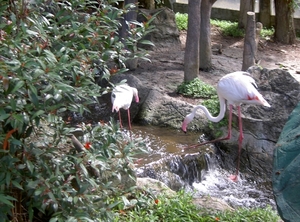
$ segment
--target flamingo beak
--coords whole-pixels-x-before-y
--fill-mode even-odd
[[[184,133],[188,132],[187,131],[187,124],[185,119],[182,124],[182,127],[181,128]]]

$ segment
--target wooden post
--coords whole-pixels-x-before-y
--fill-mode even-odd
[[[247,12],[247,18],[246,31],[244,40],[244,44],[243,59],[242,71],[246,71],[249,67],[254,65],[255,63],[256,53],[257,49],[256,44],[256,30],[255,17],[255,13],[253,12]]]

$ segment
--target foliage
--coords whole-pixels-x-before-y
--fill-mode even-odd
[[[274,27],[273,27],[269,29],[265,28],[262,29],[260,35],[263,39],[267,39],[267,40],[271,38],[273,36],[274,36],[275,31]]]
[[[238,23],[224,20],[210,19],[211,25],[221,28],[220,29],[221,33],[225,36],[239,37],[243,37],[244,35],[244,31],[238,28]],[[178,11],[175,15],[175,20],[179,31],[186,30],[187,30],[188,17],[188,13],[178,13]],[[268,39],[273,36],[275,31],[273,27],[270,29],[263,28],[261,32],[261,37],[265,39]]]
[[[146,193],[140,193],[137,199],[131,200],[131,203],[134,203],[131,208],[127,209],[123,206],[119,206],[118,210],[119,214],[115,219],[115,221],[167,221],[165,222],[172,221],[216,221],[210,216],[205,216],[203,217],[195,205],[193,204],[192,199],[193,199],[192,195],[187,193],[183,191],[179,191],[176,195],[171,197],[164,194],[158,196],[150,195]]]
[[[189,82],[184,82],[179,85],[177,89],[177,92],[185,96],[188,96],[196,98],[197,97],[205,98],[209,98],[214,95],[216,95],[216,89],[212,86],[208,84],[206,84],[198,78],[195,78],[195,79]]]
[[[121,201],[113,210],[116,214],[115,221],[133,222],[134,221],[173,221],[189,221],[210,222],[225,221],[223,222],[242,221],[248,222],[255,221],[268,221],[276,222],[280,219],[276,213],[269,206],[265,209],[246,209],[242,208],[235,211],[227,211],[215,213],[212,213],[202,208],[202,209],[193,204],[193,199],[192,194],[180,191],[175,195],[170,197],[165,194],[162,194],[157,196],[144,192],[135,192],[136,196],[129,196]]]
[[[175,20],[177,27],[180,30],[178,31],[187,30],[188,18],[188,14],[186,13],[181,13],[177,12],[175,15]]]
[[[31,4],[20,0],[7,5],[9,1],[0,3],[1,24],[0,29],[0,81],[0,135],[2,148],[0,152],[0,220],[5,221],[9,219],[19,221],[32,220],[38,213],[53,219],[49,221],[91,220],[96,221],[108,216],[106,212],[107,206],[105,201],[108,195],[119,189],[94,173],[102,175],[106,169],[113,169],[117,178],[121,178],[118,169],[129,174],[131,157],[140,141],[128,141],[113,122],[103,126],[98,126],[90,130],[90,139],[81,141],[89,149],[82,152],[75,152],[68,143],[67,137],[73,129],[61,117],[66,110],[78,113],[89,112],[88,105],[97,103],[97,98],[104,90],[94,82],[98,75],[108,80],[111,74],[126,71],[125,61],[129,58],[144,55],[140,49],[135,47],[136,42],[150,44],[146,41],[142,42],[144,34],[151,30],[150,22],[140,23],[133,21],[129,31],[130,36],[125,40],[119,38],[120,20],[130,6],[120,10],[112,5],[118,1],[106,1],[96,2],[79,0],[71,1],[48,1],[38,0]],[[96,202],[100,205],[95,209]]]
[[[240,37],[244,36],[244,32],[243,30],[238,28],[238,23],[236,22],[227,21],[223,20],[211,20],[211,24],[215,26],[219,27],[223,35],[228,36],[236,37]]]
[[[259,208],[253,209],[248,210],[250,209],[241,208],[236,210],[232,212],[228,211],[226,211],[223,213],[217,214],[217,217],[221,220],[219,221],[230,222],[238,222],[243,221],[248,222],[254,221],[261,222],[268,221],[272,222],[276,222],[280,221],[280,218],[276,212],[272,210],[270,206],[267,206],[267,207],[263,209]]]

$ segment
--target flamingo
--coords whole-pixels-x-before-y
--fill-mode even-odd
[[[199,105],[194,107],[191,113],[186,116],[182,124],[182,129],[186,134],[187,126],[193,119],[197,110],[202,109],[209,120],[214,122],[218,122],[223,119],[225,114],[226,108],[226,99],[230,108],[229,113],[228,134],[226,137],[213,140],[198,144],[195,146],[200,146],[208,143],[212,143],[223,140],[229,140],[231,137],[232,111],[234,105],[236,105],[238,110],[239,131],[238,146],[238,158],[236,171],[235,175],[232,175],[229,177],[231,180],[236,182],[238,179],[240,160],[240,155],[242,147],[242,142],[244,137],[243,133],[241,113],[241,109],[240,105],[243,103],[248,104],[264,105],[262,106],[270,107],[270,105],[257,90],[257,86],[254,80],[249,73],[241,71],[237,71],[226,75],[220,79],[217,85],[217,92],[219,99],[220,107],[220,111],[217,117],[213,117],[204,105]]]
[[[122,129],[122,124],[120,110],[121,108],[125,110],[127,110],[128,116],[128,122],[129,130],[131,131],[130,111],[130,107],[132,102],[132,98],[135,97],[135,100],[138,104],[139,100],[138,93],[137,89],[126,84],[122,84],[124,85],[119,85],[115,87],[114,88],[111,95],[112,107],[112,112],[116,111],[119,115],[120,126]]]

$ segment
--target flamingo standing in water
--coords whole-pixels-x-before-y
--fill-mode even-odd
[[[200,146],[208,143],[212,143],[223,140],[227,140],[231,138],[231,134],[232,112],[233,106],[236,105],[238,109],[239,131],[238,158],[237,165],[236,174],[229,177],[233,182],[238,180],[239,167],[240,161],[240,155],[242,147],[243,135],[242,121],[241,114],[241,109],[240,105],[243,103],[250,104],[262,105],[270,108],[269,104],[257,90],[257,86],[253,78],[246,72],[241,71],[237,71],[226,75],[220,79],[217,85],[217,93],[219,98],[220,106],[220,113],[215,117],[212,116],[205,106],[201,105],[194,107],[192,112],[186,116],[182,124],[182,129],[186,134],[187,126],[193,119],[197,110],[202,109],[209,120],[214,122],[218,122],[223,119],[226,109],[226,100],[230,107],[228,129],[228,134],[226,137],[213,140],[198,144],[195,146]]]
[[[124,85],[119,85],[115,87],[114,88],[111,95],[112,107],[112,112],[116,111],[119,115],[120,126],[122,129],[122,124],[120,110],[121,108],[125,110],[127,110],[128,116],[128,124],[130,132],[131,130],[130,109],[133,97],[135,97],[135,101],[138,103],[139,101],[138,92],[136,88],[128,86],[127,84],[122,84]]]

